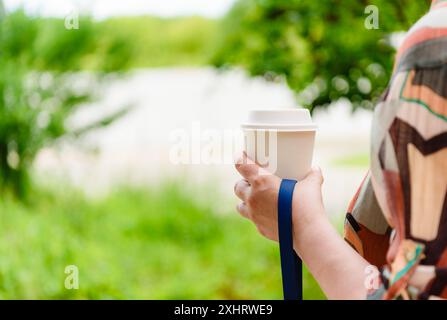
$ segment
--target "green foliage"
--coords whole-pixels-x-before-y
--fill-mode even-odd
[[[121,39],[122,43],[126,43],[126,48],[131,48],[129,55],[129,66],[133,68],[171,66],[188,66],[203,65],[207,64],[211,57],[214,49],[216,35],[218,31],[216,21],[200,17],[169,18],[161,18],[146,16],[141,17],[128,17],[112,18],[98,23],[98,29],[101,35],[101,43],[98,44],[97,57],[102,59],[103,56],[112,57],[118,54],[103,54],[101,48],[110,41],[114,39]]]
[[[216,25],[212,20],[196,17],[177,19],[164,19],[148,17],[132,18],[116,18],[97,22],[88,17],[80,17],[79,29],[66,30],[63,19],[30,17],[19,10],[4,16],[0,14],[0,99],[0,154],[0,190],[11,190],[20,197],[24,197],[29,184],[29,168],[38,151],[68,135],[76,136],[98,127],[107,125],[126,112],[125,108],[94,123],[89,123],[72,133],[66,126],[66,121],[79,107],[97,97],[96,89],[104,75],[111,72],[122,72],[130,68],[175,65],[194,65],[205,64],[210,58]],[[95,73],[85,77],[78,72],[87,70]]]
[[[371,103],[381,95],[391,75],[394,49],[389,45],[387,39],[393,32],[405,31],[428,10],[430,1],[404,0],[400,1],[378,0],[363,1],[353,0],[336,1],[332,0],[311,1],[295,0],[239,0],[225,19],[221,28],[224,34],[220,40],[221,44],[213,60],[215,66],[241,65],[253,75],[262,75],[268,78],[284,77],[291,88],[298,93],[299,102],[312,109],[318,106],[324,106],[340,98],[348,98],[354,106],[371,107]],[[379,29],[368,30],[364,25],[367,16],[364,12],[366,6],[372,4],[379,8]]]
[[[101,199],[89,200],[79,192],[69,187],[45,189],[33,195],[29,206],[10,199],[1,198],[0,204],[0,298],[27,299],[282,299],[278,245],[261,238],[252,224],[232,212],[217,215],[212,208],[213,195],[208,195],[209,202],[198,205],[195,196],[182,185],[170,183],[153,190],[121,188]],[[66,265],[76,265],[79,269],[79,290],[67,290],[64,286]],[[305,270],[304,293],[306,299],[325,299],[314,279]]]
[[[10,189],[18,195],[24,195],[27,187],[28,179],[28,169],[38,151],[48,143],[64,135],[66,131],[63,120],[72,112],[74,108],[87,99],[87,94],[80,92],[76,93],[71,90],[69,86],[55,88],[56,82],[49,73],[35,74],[27,73],[24,68],[12,62],[0,60],[0,96],[4,99],[0,99],[0,189]]]
[[[81,106],[95,97],[95,89],[101,75],[82,78],[71,73],[83,68],[84,61],[94,49],[96,35],[92,21],[88,18],[81,18],[82,29],[76,30],[65,30],[63,20],[30,18],[20,10],[4,16],[0,16],[0,190],[9,190],[23,198],[29,185],[29,169],[38,151],[44,147],[71,133],[66,126],[66,119]],[[124,68],[126,56],[115,57],[112,63],[109,59],[102,59],[103,63],[97,66],[98,70],[111,70]],[[108,124],[123,113],[124,109],[97,122],[87,124],[82,128],[77,128],[77,133]],[[117,40],[107,48],[116,47]]]

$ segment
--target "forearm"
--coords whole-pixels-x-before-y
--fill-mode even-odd
[[[315,214],[315,219],[311,222],[302,225],[298,223],[294,225],[294,245],[296,250],[329,299],[365,299],[367,294],[367,290],[365,286],[365,268],[370,264],[360,256],[350,245],[346,243],[331,224],[324,213],[319,214]]]

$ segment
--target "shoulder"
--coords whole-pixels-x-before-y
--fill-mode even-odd
[[[402,71],[412,69],[416,67],[429,67],[447,62],[447,6],[433,9],[418,21],[409,31],[405,37],[401,46],[399,47],[396,59],[396,71]]]

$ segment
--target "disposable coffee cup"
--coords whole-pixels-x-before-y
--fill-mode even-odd
[[[268,110],[251,111],[246,122],[241,125],[244,133],[244,147],[248,157],[264,168],[269,172],[282,178],[300,180],[304,178],[311,169],[313,154],[314,144],[317,127],[312,121],[309,111],[307,109],[297,108],[298,109]]]

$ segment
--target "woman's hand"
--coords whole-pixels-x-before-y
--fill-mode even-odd
[[[323,179],[320,169],[312,169],[307,176],[296,184],[293,197],[292,210],[294,247],[329,299],[365,299],[367,292],[364,284],[365,278],[365,268],[369,266],[368,262],[361,257],[351,246],[342,239],[325,214],[322,200],[321,187]],[[243,202],[238,205],[238,210],[241,214],[254,222],[260,233],[271,240],[278,241],[277,208],[278,195],[281,179],[276,176],[270,174],[254,163],[244,155],[236,164],[236,168],[244,178],[235,185],[235,193]]]
[[[279,189],[281,181],[277,176],[271,174],[264,169],[260,167],[244,155],[236,164],[236,168],[245,179],[238,181],[234,187],[234,192],[243,202],[237,205],[237,209],[242,216],[251,220],[254,222],[259,232],[265,237],[278,242],[277,209],[277,202]]]
[[[278,241],[277,208],[278,195],[281,179],[278,177],[269,173],[244,155],[236,164],[236,168],[245,179],[238,181],[234,188],[235,193],[243,202],[238,205],[237,209],[241,215],[253,221],[261,234],[271,240]],[[324,210],[321,192],[321,186],[323,182],[323,178],[319,169],[313,169],[306,177],[295,186],[292,209],[293,215],[294,233],[298,232],[302,228],[310,225],[324,214]]]

